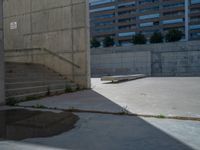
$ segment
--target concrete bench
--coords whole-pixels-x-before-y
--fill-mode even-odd
[[[112,76],[105,76],[101,78],[101,81],[105,81],[118,82],[122,81],[133,80],[146,77],[146,75],[142,74],[136,74],[134,75],[126,75]]]

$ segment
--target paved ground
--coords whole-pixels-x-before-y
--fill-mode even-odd
[[[8,141],[0,141],[0,150],[25,150],[29,149],[48,150],[50,149],[61,150],[65,149],[74,150],[135,150],[200,150],[200,121],[190,121],[163,119],[111,115],[90,113],[77,113],[80,119],[73,130],[54,137],[44,138],[29,139],[18,142]],[[20,105],[30,106],[40,104],[50,107],[65,108],[76,108],[86,110],[96,110],[112,112],[119,112],[126,108],[131,112],[145,114],[155,114],[187,116],[200,117],[200,78],[147,78],[143,79],[115,84],[104,84],[98,79],[92,79],[92,90],[88,90],[49,98],[45,98],[40,100],[22,103]]]
[[[186,78],[147,78],[126,82],[115,84],[107,84],[102,82],[97,78],[92,80],[92,90],[88,90],[70,94],[47,98],[42,99],[38,101],[26,102],[20,105],[26,106],[30,106],[40,104],[50,107],[67,108],[76,108],[86,110],[95,110],[113,112],[120,112],[125,108],[133,113],[146,114],[173,116],[200,117],[200,77]]]
[[[159,78],[146,78],[133,81],[118,83],[120,84],[106,84],[102,83],[99,79],[93,79],[92,82],[94,91],[98,92],[98,93],[103,95],[115,103],[123,107],[126,106],[128,110],[134,113],[145,114],[157,114],[170,115],[187,116],[200,117],[200,77],[179,77]]]
[[[60,150],[66,149],[69,150],[133,150],[199,150],[200,144],[200,127],[200,122],[184,121],[163,119],[143,118],[123,116],[118,116],[98,114],[90,114],[86,113],[82,114],[77,114],[80,118],[74,129],[66,133],[61,134],[57,136],[46,138],[42,138],[28,139],[21,141],[16,142],[12,141],[0,141],[0,149],[3,150]]]

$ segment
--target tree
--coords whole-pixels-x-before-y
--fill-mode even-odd
[[[132,42],[135,44],[146,44],[147,40],[145,36],[141,33],[134,35],[133,38]]]
[[[167,42],[171,42],[180,41],[182,37],[183,34],[182,31],[174,29],[173,30],[169,30],[165,37],[165,38]]]
[[[162,43],[164,38],[162,34],[163,33],[157,32],[156,32],[151,36],[150,41],[150,43]]]
[[[103,41],[103,46],[106,47],[110,47],[114,46],[115,43],[114,42],[113,38],[109,37],[105,37]]]
[[[97,48],[101,46],[100,42],[95,38],[94,37],[91,41],[91,48]]]

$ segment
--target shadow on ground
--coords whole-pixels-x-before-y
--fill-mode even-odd
[[[13,150],[21,149],[19,150],[32,149],[36,148],[43,149],[64,149],[77,150],[75,149],[84,150],[134,150],[195,150],[184,143],[162,131],[141,118],[137,117],[115,115],[111,115],[90,113],[77,113],[80,119],[73,130],[61,134],[56,136],[44,138],[27,139],[22,141],[15,142],[5,141],[0,141],[0,149],[4,150],[5,149]],[[114,111],[125,110],[122,107],[114,103],[110,100],[94,91],[89,90],[82,92],[72,93],[68,95],[62,95],[24,103],[20,104],[22,105],[31,106],[37,104],[43,105],[47,107],[55,107],[63,109],[63,108],[72,107],[88,110],[94,110],[106,108],[106,110]],[[6,117],[1,117],[0,121],[2,125],[6,126]]]

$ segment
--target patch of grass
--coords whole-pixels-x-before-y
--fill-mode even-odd
[[[65,93],[70,93],[75,91],[70,87],[70,86],[66,86],[65,89]]]
[[[25,101],[29,101],[34,100],[40,97],[34,96],[27,96],[25,99]]]
[[[33,105],[32,108],[47,109],[47,107],[43,105],[39,104],[35,104],[37,105]]]
[[[77,85],[76,90],[78,91],[82,90],[81,89],[80,85]]]
[[[129,114],[128,109],[127,111],[128,107],[126,106],[125,105],[122,109],[122,111],[118,114],[122,115],[126,115]]]
[[[162,119],[166,118],[166,116],[162,114],[161,114],[156,117]]]

